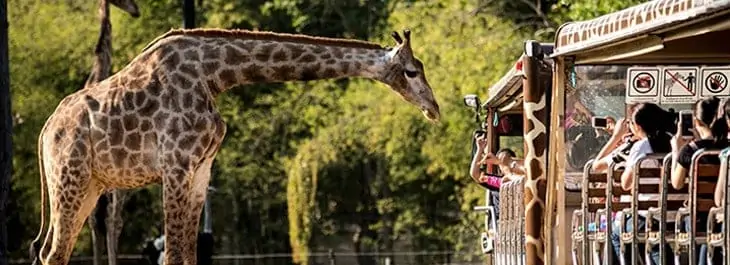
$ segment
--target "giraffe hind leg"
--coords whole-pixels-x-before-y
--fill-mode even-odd
[[[47,256],[43,256],[44,265],[67,265],[71,255],[79,233],[86,219],[94,207],[102,191],[101,185],[91,179],[90,175],[84,174],[71,175],[67,174],[60,177],[75,179],[76,181],[66,181],[59,179],[58,183],[68,184],[64,187],[57,185],[50,197],[52,204],[51,211],[57,213],[52,215],[51,223],[53,227],[50,248]]]
[[[212,165],[214,157],[212,157],[204,160],[204,161],[197,169],[193,177],[192,186],[190,190],[190,200],[189,213],[190,215],[187,221],[184,230],[187,233],[185,237],[186,239],[185,259],[188,265],[193,265],[197,264],[197,248],[199,225],[200,218],[207,194],[208,185],[210,180]]]

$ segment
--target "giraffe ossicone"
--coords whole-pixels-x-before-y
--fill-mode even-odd
[[[165,230],[165,265],[196,264],[196,242],[199,219],[209,183],[212,164],[226,133],[226,126],[216,108],[216,96],[234,87],[244,84],[355,77],[369,78],[386,84],[407,102],[415,106],[431,121],[439,121],[440,110],[424,72],[423,63],[412,54],[410,30],[393,34],[397,46],[389,48],[363,41],[241,30],[195,29],[191,30],[173,30],[157,38],[120,71],[101,82],[90,85],[64,98],[45,124],[39,137],[38,150],[42,189],[49,191],[50,219],[40,259],[44,265],[67,264],[80,229],[102,193],[110,189],[136,188],[155,183],[162,183]]]

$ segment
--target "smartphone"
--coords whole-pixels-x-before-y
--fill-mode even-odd
[[[607,126],[607,119],[604,117],[592,117],[592,126],[595,128],[606,128]]]
[[[692,133],[693,125],[693,115],[691,111],[687,110],[682,110],[684,111],[680,111],[679,120],[678,126],[681,126],[681,131],[682,137],[693,137],[693,131]]]

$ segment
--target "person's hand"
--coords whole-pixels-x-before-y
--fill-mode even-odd
[[[671,146],[673,151],[678,151],[685,145],[689,142],[689,140],[681,136],[681,134],[675,134],[672,138],[670,142],[671,142]]]
[[[485,150],[485,149],[487,145],[486,133],[480,135],[479,134],[475,135],[476,142],[477,146],[477,150],[481,151]]]
[[[617,121],[616,126],[613,127],[614,131],[613,132],[614,135],[622,135],[622,136],[630,132],[629,126],[629,122],[627,119],[623,118],[622,118]]]

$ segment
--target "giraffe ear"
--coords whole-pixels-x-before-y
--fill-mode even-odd
[[[402,44],[403,43],[403,39],[400,36],[397,31],[393,31],[391,35],[395,40],[398,44]]]
[[[410,37],[411,31],[409,29],[405,29],[403,35],[404,33],[405,39],[408,42],[410,42]]]

